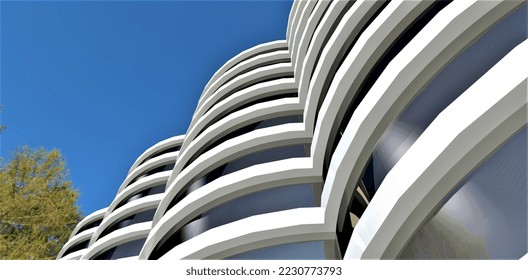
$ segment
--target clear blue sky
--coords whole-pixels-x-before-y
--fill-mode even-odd
[[[257,44],[285,38],[285,32],[292,1],[143,1],[127,2],[117,1],[9,2],[1,1],[0,6],[1,13],[0,102],[3,106],[1,122],[8,127],[0,136],[1,156],[5,161],[16,147],[26,145],[34,148],[59,149],[66,159],[72,181],[81,194],[78,204],[84,215],[109,205],[135,159],[148,147],[169,137],[185,133],[203,88],[215,71],[234,55]]]

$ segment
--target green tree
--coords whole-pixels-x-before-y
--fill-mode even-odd
[[[78,191],[72,188],[72,184],[68,177],[64,160],[58,150],[53,150],[48,152],[43,149],[32,149],[25,147],[16,150],[7,164],[0,164],[0,259],[55,259],[57,255],[81,217],[78,208],[75,204],[78,196]]]

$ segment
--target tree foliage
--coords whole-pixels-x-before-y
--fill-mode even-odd
[[[17,149],[7,164],[1,164],[0,169],[0,259],[55,259],[57,255],[81,217],[78,208],[75,204],[78,196],[78,191],[72,188],[72,184],[69,180],[64,160],[59,151],[55,150],[47,152],[43,149],[32,149],[25,147]]]

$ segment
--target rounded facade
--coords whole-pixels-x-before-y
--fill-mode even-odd
[[[522,1],[308,1],[293,2],[285,39],[256,46],[236,56],[219,69],[204,88],[186,135],[170,138],[155,145],[137,159],[110,206],[87,217],[79,224],[59,255],[59,259],[485,259],[519,259],[527,254],[527,71],[527,4]]]

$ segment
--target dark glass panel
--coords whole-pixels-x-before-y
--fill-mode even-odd
[[[114,211],[124,205],[132,201],[151,195],[162,193],[165,191],[166,184],[164,182],[163,184],[157,185],[146,189],[140,192],[133,194],[132,194],[128,197],[122,200],[114,209]]]
[[[243,62],[248,60],[252,58],[263,54],[275,52],[275,51],[288,50],[288,47],[286,46],[282,46],[284,47],[279,47],[265,50],[263,51],[257,52],[236,63],[232,66],[227,69],[224,73]]]
[[[318,206],[313,192],[313,186],[310,184],[301,184],[274,188],[242,196],[206,211],[176,231],[168,233],[161,241],[151,255],[149,259],[157,259],[174,247],[185,241],[190,239],[210,229],[255,215],[303,207],[314,207]]]
[[[243,104],[238,107],[228,109],[221,113],[216,117],[211,120],[207,125],[202,128],[195,138],[196,138],[203,133],[203,131],[213,124],[219,121],[225,117],[231,114],[251,106],[259,103],[263,103],[269,101],[292,97],[296,97],[298,96],[297,92],[281,91],[277,91],[275,95],[265,97]]]
[[[114,260],[127,257],[138,256],[142,248],[146,238],[143,238],[124,243],[120,245],[114,247],[96,256],[91,259],[98,260]]]
[[[253,79],[234,88],[228,92],[223,94],[215,103],[208,108],[204,114],[208,112],[214,105],[230,96],[236,92],[237,92],[250,87],[257,84],[284,78],[293,78],[293,72],[289,71],[284,72],[274,73],[273,73],[265,75],[264,76]]]
[[[167,211],[169,210],[191,192],[220,177],[253,165],[274,161],[290,158],[301,157],[307,157],[307,149],[304,144],[296,144],[298,145],[281,146],[260,151],[247,155],[238,158],[213,170],[204,176],[198,179],[192,181],[177,194],[168,206]]]
[[[63,255],[64,256],[66,256],[71,253],[74,252],[87,248],[89,244],[90,240],[91,239],[87,239],[87,240],[81,242],[71,247],[67,250],[66,251]]]
[[[82,227],[81,228],[77,233],[78,234],[86,230],[99,226],[102,221],[102,218],[98,219],[96,219],[96,220],[89,223]]]
[[[245,126],[235,130],[227,134],[214,142],[203,145],[187,162],[184,167],[185,168],[201,155],[217,146],[226,141],[239,136],[245,134],[254,130],[273,126],[290,123],[297,123],[302,122],[302,115],[291,115],[289,116],[284,116],[278,117],[256,122]]]
[[[144,160],[137,166],[139,166],[150,159],[154,158],[167,153],[179,151],[181,147],[181,145],[177,145],[177,146],[170,147],[160,151],[148,157]]]
[[[150,170],[147,170],[141,173],[133,179],[132,179],[128,185],[130,185],[142,178],[155,174],[160,172],[172,170],[174,168],[175,164],[173,161],[172,163],[163,165]]]
[[[284,58],[283,58],[266,61],[243,70],[239,72],[235,75],[226,80],[226,81],[219,86],[217,87],[219,88],[237,77],[256,69],[259,68],[267,66],[276,64],[283,63],[291,62],[291,59],[288,57]]]
[[[133,214],[126,217],[116,222],[108,227],[99,235],[99,239],[107,235],[112,232],[125,227],[135,224],[149,221],[153,221],[152,220],[156,211],[156,207],[142,212]]]
[[[320,58],[325,47],[332,35],[344,16],[352,6],[353,5],[355,1],[348,1],[345,6],[331,26],[329,31],[326,35],[320,48],[317,54],[314,65],[318,65]],[[316,67],[313,67],[311,74],[310,72],[310,77],[312,78],[315,71]]]
[[[299,242],[276,245],[268,247],[253,250],[242,253],[226,258],[228,260],[322,260],[326,259],[324,249],[323,241],[310,241],[306,242]]]

